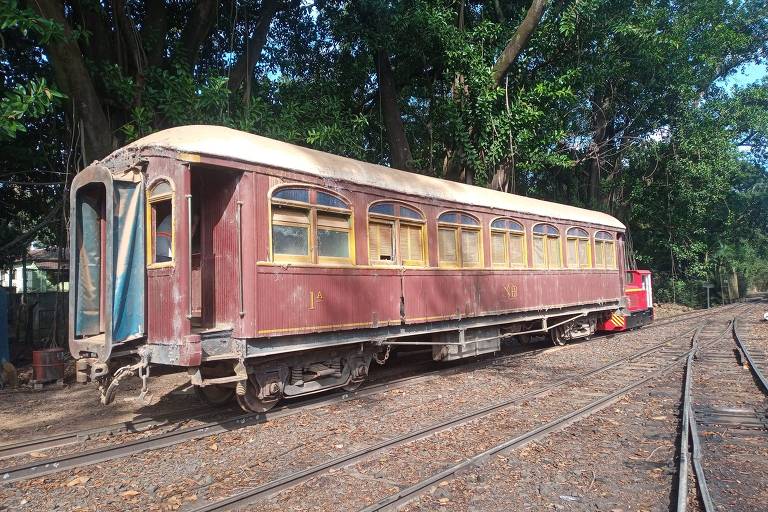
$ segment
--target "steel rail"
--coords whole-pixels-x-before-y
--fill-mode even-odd
[[[203,417],[226,413],[228,409],[212,410],[208,408],[191,408],[158,418],[145,418],[112,424],[106,426],[61,433],[34,439],[0,445],[0,459],[3,459],[39,451],[66,446],[89,440],[103,435],[123,433],[139,433],[155,428],[190,419],[198,419]],[[194,415],[201,412],[200,416]]]
[[[716,508],[711,496],[704,471],[701,443],[694,410],[691,404],[693,363],[699,349],[696,338],[686,366],[686,377],[684,390],[683,423],[681,434],[680,454],[678,471],[679,481],[676,512],[686,512],[688,495],[687,484],[688,449],[688,441],[689,435],[691,440],[691,461],[696,477],[696,486],[705,512],[715,512]],[[750,369],[754,369],[752,359],[738,335],[737,326],[738,316],[729,323],[728,330],[732,332],[733,339],[744,358],[749,361]],[[764,392],[768,390],[761,372],[756,367],[752,372]],[[724,332],[708,345],[720,340],[724,336]]]
[[[441,374],[446,374],[532,356],[552,348],[548,346],[500,357],[485,358],[470,364],[462,364],[368,386],[353,392],[340,392],[293,404],[287,404],[267,413],[249,413],[157,435],[149,438],[112,446],[101,447],[7,468],[0,468],[0,483],[7,483],[51,474],[71,469],[174,445],[182,442],[201,438],[264,422],[300,412],[305,409],[316,408],[397,388],[405,384],[429,379]],[[136,432],[170,424],[168,419],[147,419],[134,422],[125,422],[100,428],[77,431],[50,436],[43,438],[0,446],[0,459],[47,449],[72,445],[95,434],[130,432],[135,431],[131,424],[146,422],[146,427]],[[681,322],[692,319],[690,313],[684,313],[664,322],[655,323],[644,328],[648,329]],[[610,335],[614,338],[631,335],[632,330]],[[719,310],[697,314],[694,318],[723,312]],[[668,343],[677,337],[669,338]]]
[[[755,378],[759,386],[763,391],[764,393],[768,394],[768,381],[758,365],[756,365],[751,354],[742,340],[738,330],[736,320],[734,320],[733,329],[733,336],[738,347],[744,359],[746,360],[750,370]]]
[[[75,444],[84,440],[88,440],[95,436],[112,433],[136,433],[167,425],[173,421],[178,421],[176,414],[163,418],[149,418],[128,421],[91,429],[84,429],[47,436],[27,441],[22,441],[0,445],[0,460],[11,457]],[[695,319],[703,316],[721,313],[723,308],[730,308],[737,307],[739,303],[735,303],[705,311],[683,313],[671,316],[643,327],[643,331]],[[539,349],[528,350],[512,355],[512,357],[523,357],[537,354],[552,347],[547,346]],[[185,416],[191,412],[205,412],[211,408],[189,409],[179,414],[180,420],[187,419],[199,419],[199,417],[191,418]],[[600,337],[612,338],[628,336],[634,331],[623,331],[616,333],[608,333]],[[487,363],[488,359],[468,364],[464,363],[465,368]],[[441,369],[421,375],[425,376],[446,371],[446,369]],[[508,356],[503,356],[491,362],[504,362]],[[216,410],[210,414],[217,414]]]
[[[691,343],[692,347],[686,361],[683,396],[681,436],[678,459],[678,482],[676,508],[677,512],[685,512],[687,507],[688,493],[688,460],[689,450],[688,446],[689,438],[689,415],[691,396],[692,368],[695,351],[698,350],[697,339],[701,332],[701,326],[694,335]]]
[[[515,438],[495,446],[481,453],[436,474],[408,488],[398,492],[366,508],[361,512],[370,512],[382,510],[395,510],[416,498],[432,486],[452,477],[458,472],[481,463],[496,454],[504,451],[521,447],[533,441],[540,439],[553,432],[561,430],[583,418],[610,406],[627,394],[654,379],[665,374],[677,366],[679,362],[694,352],[690,349],[673,358],[671,363],[608,395],[597,399],[575,411],[564,415],[541,426],[531,430]],[[709,343],[713,343],[723,337],[721,336]]]
[[[675,368],[682,359],[687,356],[689,350],[673,359],[671,363],[616,391],[598,399],[578,409],[487,450],[460,463],[446,469],[412,486],[386,498],[364,509],[363,512],[370,512],[382,510],[393,510],[406,504],[425,492],[429,488],[436,484],[454,476],[458,472],[486,461],[490,457],[503,451],[522,447],[530,442],[538,440],[553,432],[561,430],[574,423],[611,405],[632,391]]]
[[[372,395],[411,384],[466,370],[473,367],[525,358],[551,348],[547,347],[503,356],[499,358],[490,358],[475,362],[470,365],[458,365],[441,368],[428,372],[371,384],[353,392],[342,391],[299,402],[289,403],[266,413],[248,413],[156,435],[149,438],[67,454],[39,461],[7,468],[0,468],[0,483],[9,483],[52,474],[67,470],[174,445],[186,441],[193,440],[285,417],[299,412]],[[52,447],[68,445],[78,441],[71,438],[83,432],[81,431],[8,446],[8,450],[21,454],[30,452],[29,445]],[[109,433],[109,427],[105,427],[100,431]]]
[[[535,390],[429,426],[415,430],[366,448],[333,459],[326,462],[286,476],[227,498],[192,509],[188,512],[208,512],[229,510],[235,507],[242,506],[285,489],[292,487],[332,469],[338,468],[375,455],[379,452],[428,437],[434,434],[469,422],[509,407],[515,404],[541,395],[572,382],[601,373],[654,352],[671,343],[690,334],[693,328],[684,333],[670,338],[642,351],[621,358],[601,367],[558,380]],[[675,361],[683,357],[677,356]]]
[[[72,431],[34,439],[0,445],[0,460],[11,457],[49,449],[71,445],[103,434],[136,433],[144,432],[155,427],[162,427],[176,421],[182,422],[187,419],[197,419],[228,412],[226,407],[215,409],[205,408],[192,408],[164,417],[125,421],[101,427]],[[340,398],[350,399],[365,396],[372,391],[379,391],[381,387],[398,385],[425,380],[441,375],[449,375],[455,372],[470,370],[476,367],[483,367],[518,359],[524,359],[553,348],[546,346],[539,348],[530,348],[516,353],[492,357],[482,357],[478,360],[462,364],[454,364],[462,361],[443,363],[444,367],[406,377],[399,377],[381,382],[370,381],[362,388],[353,392],[339,391],[327,394],[310,401],[295,402],[280,406],[267,414],[267,418],[287,408],[299,412],[295,405],[307,404],[311,406],[318,400],[329,399],[329,404]],[[421,368],[438,364],[432,360],[410,369],[417,371]],[[263,415],[263,413],[252,413],[244,414],[239,408],[237,418],[256,415]],[[206,413],[201,416],[187,416],[195,412]],[[5,471],[0,468],[0,475]]]

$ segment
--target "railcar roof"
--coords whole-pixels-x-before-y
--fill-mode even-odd
[[[328,179],[350,182],[399,192],[412,195],[517,212],[533,214],[554,219],[591,223],[622,230],[626,227],[616,218],[604,213],[512,194],[389,168],[315,150],[220,126],[202,125],[190,125],[163,130],[135,141],[122,150],[138,150],[155,147],[188,153],[226,158],[296,171]]]

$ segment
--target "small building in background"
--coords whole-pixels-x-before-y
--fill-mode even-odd
[[[27,251],[26,257],[17,259],[10,267],[0,270],[0,286],[6,292],[5,311],[6,323],[6,334],[10,359],[15,364],[23,364],[31,361],[31,351],[39,349],[62,346],[66,343],[69,279],[69,268],[66,248],[44,247],[34,243]]]
[[[69,275],[68,256],[66,249],[55,247],[42,247],[37,244],[32,244],[28,250],[26,259],[18,258],[11,267],[0,271],[0,286],[7,288],[12,293],[22,293],[24,289],[24,267],[26,266],[26,293],[67,292]]]

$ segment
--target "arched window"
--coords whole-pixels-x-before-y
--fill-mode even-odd
[[[616,268],[615,244],[614,237],[609,232],[603,231],[599,231],[595,233],[595,267],[610,269]]]
[[[272,216],[272,257],[275,262],[291,262],[341,264],[352,262],[352,248],[351,209],[347,201],[332,193],[310,187],[294,186],[286,186],[274,191],[271,198]]]
[[[479,221],[473,216],[459,212],[444,212],[438,219],[438,241],[439,265],[450,267],[478,267],[482,266],[481,230]]]
[[[567,240],[566,244],[567,256],[567,264],[569,268],[590,268],[589,234],[584,229],[573,227],[566,232]]]
[[[153,267],[172,266],[174,258],[175,236],[173,198],[173,188],[170,182],[164,178],[152,184],[147,195],[147,229],[148,233],[147,246],[148,264]]]
[[[494,267],[524,267],[526,264],[525,233],[524,228],[520,223],[511,219],[500,218],[493,221],[491,225],[491,251],[492,263]]]
[[[538,224],[533,227],[533,259],[534,267],[539,268],[558,268],[562,267],[560,236],[557,228],[549,224]]]
[[[421,212],[411,207],[394,202],[376,202],[369,207],[368,239],[369,243],[369,262],[373,265],[389,265],[426,266],[425,233],[425,219]]]

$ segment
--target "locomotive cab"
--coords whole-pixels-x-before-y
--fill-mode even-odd
[[[620,310],[611,313],[602,323],[599,327],[600,331],[612,332],[637,328],[651,323],[654,319],[652,285],[651,279],[652,275],[649,270],[627,270],[625,274],[624,293],[626,300],[626,307],[624,311]]]

